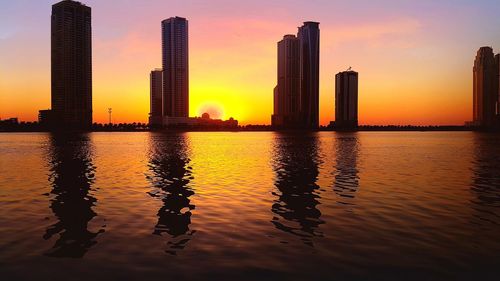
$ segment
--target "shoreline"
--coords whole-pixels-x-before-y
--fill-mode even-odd
[[[337,132],[341,133],[368,132],[477,132],[499,132],[497,131],[480,130],[479,128],[462,126],[397,126],[393,125],[387,126],[373,126],[369,125],[365,126],[361,126],[356,130],[342,130],[329,127],[322,127],[317,130],[285,129],[277,129],[264,125],[250,125],[245,127],[233,128],[168,128],[162,129],[136,128],[122,128],[100,129],[85,131],[55,131],[31,128],[18,128],[0,129],[0,133],[18,133],[22,132],[29,133],[55,132],[53,133],[74,132],[128,132],[285,132]]]

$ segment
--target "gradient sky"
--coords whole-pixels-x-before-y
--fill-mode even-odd
[[[173,16],[181,16],[189,19],[190,53],[190,116],[198,116],[205,111],[220,111],[222,118],[234,117],[244,124],[269,124],[272,111],[273,89],[276,83],[276,43],[285,34],[294,34],[304,20],[320,21],[321,34],[320,121],[325,124],[334,119],[334,74],[351,66],[360,73],[359,104],[360,124],[462,124],[472,116],[472,67],[475,54],[479,46],[492,46],[496,53],[500,52],[500,2],[496,0],[392,0],[341,1],[327,0],[288,1],[258,0],[251,1],[205,0],[166,1],[162,0],[84,0],[93,9],[93,109],[95,122],[107,122],[107,107],[113,107],[113,122],[146,122],[149,111],[149,71],[161,65],[161,20]],[[17,117],[24,121],[36,120],[39,109],[50,108],[50,23],[51,5],[57,1],[39,0],[0,0],[0,118]]]

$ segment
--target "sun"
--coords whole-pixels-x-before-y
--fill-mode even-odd
[[[198,116],[202,116],[202,114],[207,113],[210,115],[210,118],[215,119],[223,119],[224,115],[224,111],[221,105],[220,104],[212,103],[204,103],[199,107],[198,112]]]

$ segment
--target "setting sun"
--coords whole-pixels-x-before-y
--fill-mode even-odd
[[[200,116],[205,113],[208,113],[211,118],[216,119],[221,119],[226,118],[224,114],[223,108],[218,104],[214,102],[207,102],[203,104],[202,104],[198,110],[198,115],[196,116]]]

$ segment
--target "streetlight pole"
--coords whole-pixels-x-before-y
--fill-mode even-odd
[[[113,120],[111,118],[112,112],[112,108],[108,108],[109,119],[109,123],[111,126],[112,122],[111,120]]]

